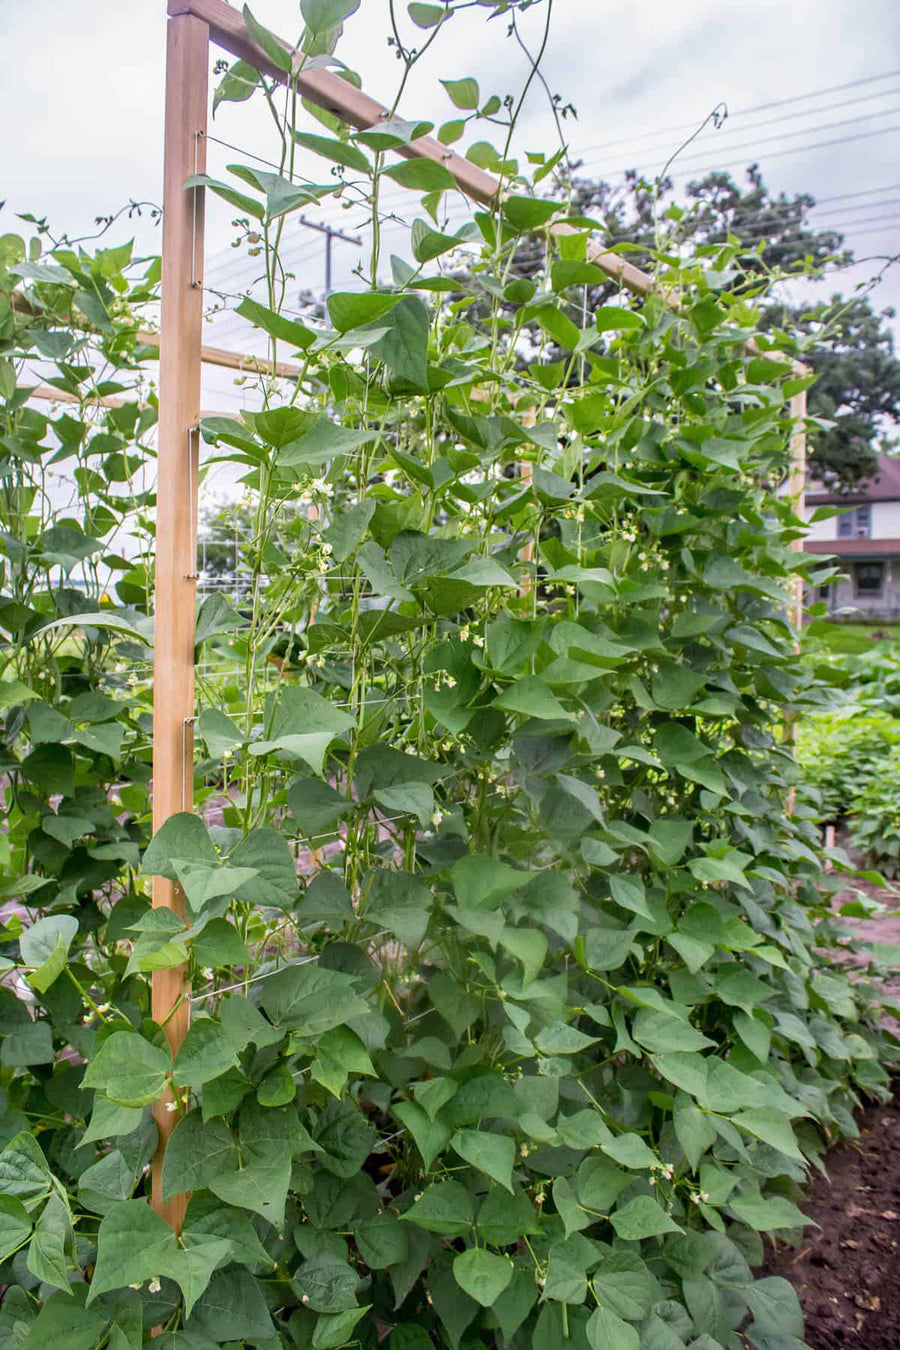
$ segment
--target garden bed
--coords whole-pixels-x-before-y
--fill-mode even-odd
[[[895,1102],[870,1108],[859,1118],[860,1137],[841,1146],[827,1157],[828,1177],[817,1177],[802,1208],[820,1227],[806,1229],[799,1250],[779,1244],[766,1273],[787,1278],[796,1289],[806,1320],[806,1342],[814,1350],[896,1350],[900,1340],[900,1109]]]

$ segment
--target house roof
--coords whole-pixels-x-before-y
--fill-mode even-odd
[[[815,554],[835,555],[839,557],[872,558],[882,558],[895,555],[900,556],[900,538],[875,539],[865,538],[828,540],[804,540],[803,551]]]
[[[804,499],[809,506],[826,505],[850,506],[879,501],[900,501],[900,458],[879,454],[877,473],[853,492],[845,493],[836,492],[820,482],[810,481]]]

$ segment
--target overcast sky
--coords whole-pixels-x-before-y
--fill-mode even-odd
[[[571,148],[591,173],[617,179],[631,164],[657,173],[679,141],[721,101],[731,114],[721,132],[708,127],[674,165],[679,183],[709,167],[743,168],[756,158],[773,190],[807,191],[824,200],[815,215],[823,225],[843,227],[858,256],[900,251],[900,5],[888,0],[688,0],[554,0],[550,43],[543,68],[551,90],[576,106],[578,117],[564,124]],[[164,0],[2,0],[0,7],[0,103],[4,116],[2,229],[15,230],[14,211],[47,215],[58,231],[86,232],[97,214],[114,211],[128,199],[160,201],[166,21]],[[415,74],[399,111],[441,123],[455,113],[437,78],[475,76],[484,95],[517,93],[528,67],[500,18],[487,22],[484,7],[455,15]],[[337,49],[372,96],[389,102],[397,85],[398,63],[386,44],[388,0],[363,0]],[[254,103],[221,108],[212,133],[263,155],[273,153],[263,110]],[[210,213],[206,276],[239,281],[248,264],[229,251],[231,209],[219,203]],[[553,150],[556,138],[545,95],[536,85],[526,109],[520,148]],[[297,271],[312,288],[322,284],[322,239],[291,223]],[[301,26],[298,0],[255,0],[255,16],[286,38],[296,38]],[[110,237],[117,241],[136,232],[140,249],[159,248],[159,236],[147,222],[117,227]],[[827,287],[845,291],[882,265],[877,261],[829,278]],[[875,304],[900,303],[899,266],[879,286]],[[547,0],[523,16],[522,32],[536,44]],[[337,245],[338,281],[346,281],[360,250]],[[211,166],[218,169],[238,155],[211,144]],[[331,206],[326,216],[351,229],[353,217]],[[407,41],[419,40],[400,3]],[[224,340],[241,336],[223,320]],[[403,233],[391,237],[390,248],[403,248]],[[320,161],[311,173],[326,181]]]

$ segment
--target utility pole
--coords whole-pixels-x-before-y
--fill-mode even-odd
[[[300,215],[299,222],[302,226],[323,233],[326,237],[325,274],[325,292],[326,296],[332,292],[332,241],[335,239],[361,246],[363,242],[361,237],[346,234],[342,231],[331,226],[312,221]]]

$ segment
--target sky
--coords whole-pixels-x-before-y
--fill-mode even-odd
[[[584,172],[618,181],[629,166],[654,174],[718,104],[726,104],[730,115],[719,132],[710,124],[679,156],[672,169],[678,185],[714,166],[740,173],[756,159],[772,190],[811,193],[820,201],[813,216],[822,226],[841,228],[863,263],[827,278],[822,290],[848,294],[884,266],[879,256],[900,252],[900,7],[892,0],[734,0],[554,0],[543,72],[551,92],[578,111],[563,124],[571,155],[584,162]],[[161,195],[166,16],[164,0],[2,0],[0,7],[0,103],[4,127],[1,230],[23,229],[14,213],[30,211],[71,234],[91,231],[95,216],[115,211],[130,199],[159,203]],[[482,95],[518,93],[528,69],[524,56],[507,35],[507,21],[475,6],[454,16],[411,78],[398,112],[440,123],[457,115],[438,79],[475,77]],[[361,76],[365,91],[386,103],[394,98],[400,66],[388,44],[388,0],[365,0],[348,23],[336,54]],[[254,274],[255,264],[230,246],[232,209],[216,201],[208,212],[206,284],[237,293]],[[247,104],[222,106],[210,129],[212,136],[266,158],[274,151],[265,111],[256,98]],[[323,237],[291,221],[286,238],[298,285],[321,289],[324,279]],[[524,107],[519,148],[552,152],[558,142],[546,94],[536,83]],[[296,39],[302,25],[297,0],[254,0],[254,16],[285,38]],[[120,221],[107,237],[115,243],[134,234],[139,251],[158,251],[161,235],[146,212],[141,220]],[[350,284],[362,250],[351,244],[335,244],[336,284]],[[209,341],[230,347],[247,341],[236,320],[224,314],[211,324]],[[894,266],[872,294],[875,306],[900,305],[900,266]],[[539,42],[548,0],[523,15],[520,29],[530,45]],[[358,215],[330,205],[320,216],[353,233]],[[242,155],[210,142],[210,169],[216,172]],[[409,254],[407,225],[389,231],[386,250]],[[397,210],[420,215],[415,198],[396,190]],[[423,39],[397,3],[405,42]],[[311,158],[301,167],[319,181],[328,181],[321,162]],[[229,381],[221,396],[240,400]],[[465,205],[459,201],[452,218],[464,219]]]

